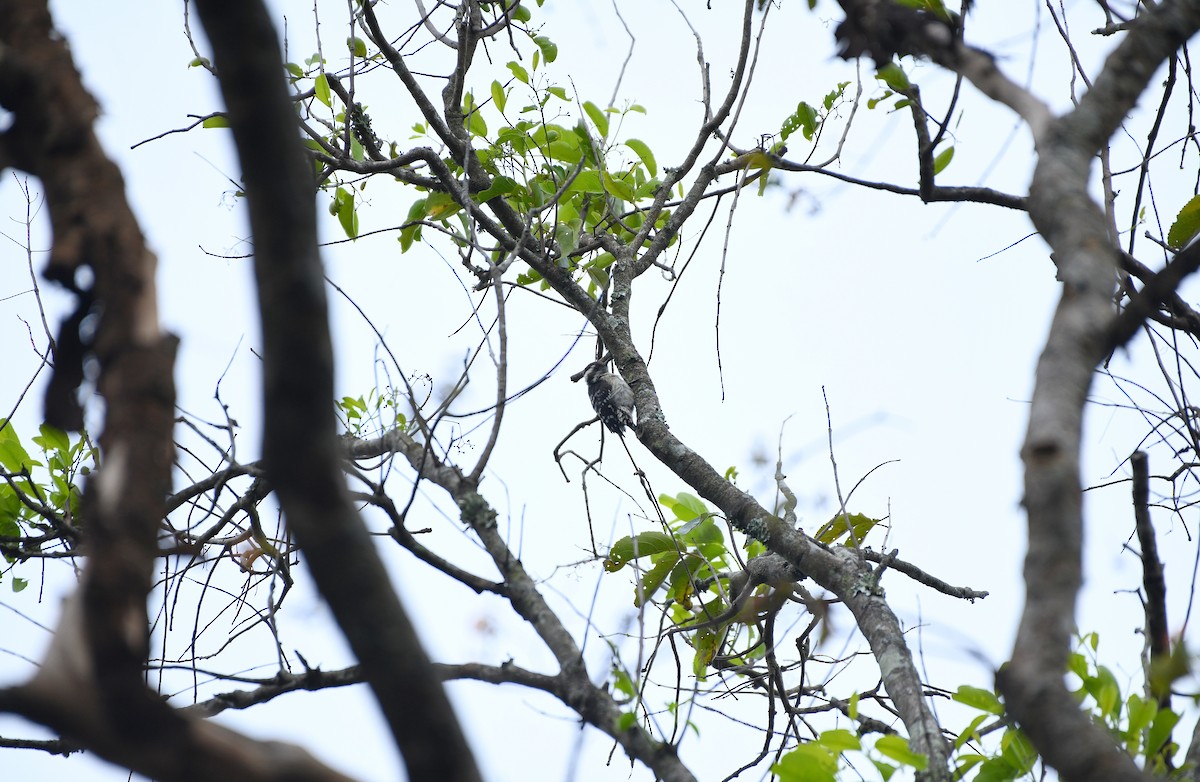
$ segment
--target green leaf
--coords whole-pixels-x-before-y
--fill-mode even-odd
[[[816,742],[837,753],[860,750],[862,745],[858,737],[850,731],[843,729],[835,729],[822,732]]]
[[[1176,217],[1168,232],[1167,239],[1168,246],[1176,250],[1181,249],[1200,232],[1200,194],[1192,198],[1185,204]]]
[[[546,145],[546,152],[551,159],[572,164],[577,163],[582,156],[582,150],[574,133],[560,136],[553,141]]]
[[[342,187],[337,187],[334,198],[329,210],[336,215],[346,235],[352,239],[357,237],[359,232],[358,216],[354,206],[354,193]]]
[[[347,46],[352,55],[359,58],[365,58],[367,55],[367,47],[365,41],[355,36],[351,36],[346,39]]]
[[[714,543],[723,543],[724,539],[722,531],[714,522],[711,513],[703,516],[699,516],[685,524],[675,532],[678,537],[691,545],[698,546]]]
[[[1088,693],[1096,702],[1102,716],[1107,717],[1114,717],[1121,705],[1121,694],[1116,678],[1112,672],[1104,666],[1099,666],[1095,676],[1085,679],[1085,688]]]
[[[1128,723],[1127,732],[1134,735],[1139,734],[1151,724],[1158,711],[1158,707],[1155,701],[1143,698],[1134,692],[1127,700],[1126,705],[1127,719]]]
[[[1176,641],[1172,646],[1170,654],[1164,657],[1157,657],[1151,661],[1148,679],[1151,693],[1156,699],[1169,695],[1175,682],[1191,674],[1191,655],[1182,641]]]
[[[399,240],[403,254],[407,252],[415,240],[419,239],[422,226],[419,221],[424,219],[426,212],[426,199],[422,198],[417,200],[410,208],[406,220],[406,226],[401,229]]]
[[[189,62],[188,66],[189,68],[198,67],[203,67],[207,68],[211,67],[211,62],[205,57],[195,57]]]
[[[1037,753],[1031,742],[1021,731],[1014,729],[1007,729],[1002,736],[1001,741],[1002,753],[1001,758],[1017,771],[1017,775],[1021,776],[1029,772],[1033,767],[1037,759]]]
[[[872,763],[876,768],[884,782],[888,782],[899,768],[885,762],[875,759],[871,759]],[[810,0],[810,3],[815,2],[815,0]],[[955,777],[959,779],[962,777]]]
[[[12,590],[14,593],[18,593],[24,590],[29,584],[28,580],[20,577],[14,577],[12,583]]]
[[[911,766],[919,771],[924,770],[928,764],[928,760],[925,755],[913,752],[909,747],[907,740],[897,735],[886,735],[876,740],[875,750],[886,757],[905,765]]]
[[[974,778],[973,782],[1010,782],[1018,777],[1020,773],[1002,758],[990,758],[980,764],[978,772]]]
[[[429,220],[444,220],[460,210],[461,206],[448,193],[434,192],[427,197],[425,203],[425,217]]]
[[[666,558],[678,559],[670,574],[668,596],[676,603],[682,605],[689,605],[691,597],[695,593],[694,582],[695,578],[701,576],[701,570],[708,571],[706,564],[701,558],[694,555],[689,555],[681,559],[672,553],[661,555]]]
[[[623,712],[619,717],[617,723],[618,731],[625,731],[629,730],[635,726],[637,722],[637,715],[633,712]]]
[[[785,142],[789,136],[797,130],[801,130],[805,138],[811,141],[815,133],[819,119],[816,109],[802,100],[797,106],[796,111],[785,119],[781,127],[781,137]]]
[[[529,82],[529,78],[528,73],[525,68],[515,61],[511,61],[507,63],[508,69],[513,73],[514,77],[523,83],[528,84]]]
[[[493,80],[491,87],[491,94],[493,101],[499,112],[503,113],[506,105],[506,95],[503,87],[498,80]]]
[[[657,175],[658,169],[655,157],[647,144],[637,139],[629,139],[624,142],[626,146],[633,150],[638,156],[652,177]]]
[[[548,38],[544,36],[535,36],[533,40],[540,50],[543,58],[547,64],[554,62],[557,57],[558,47]]]
[[[70,443],[68,434],[60,429],[44,423],[39,426],[40,435],[31,438],[33,442],[47,451],[56,451],[66,454],[70,449]]]
[[[9,472],[18,473],[25,469],[35,466],[41,466],[40,462],[33,460],[21,444],[18,436],[10,421],[6,419],[0,419],[0,459],[0,464]]]
[[[654,531],[640,533],[634,537],[625,537],[615,543],[611,548],[608,556],[604,562],[604,568],[609,572],[614,572],[633,559],[676,550],[677,546],[674,538],[662,532]]]
[[[634,605],[639,608],[653,597],[671,573],[679,559],[678,555],[674,550],[663,554],[656,562],[654,566],[642,577],[640,585],[635,585],[635,592]]]
[[[836,88],[828,93],[825,97],[823,101],[824,108],[828,111],[832,109],[835,103],[844,96],[845,90],[850,84],[849,80],[844,82],[839,82]]]
[[[702,516],[709,516],[709,510],[702,500],[687,492],[679,492],[674,498],[662,493],[658,499],[660,504],[665,508],[672,511],[678,520],[687,522]]]
[[[985,757],[976,753],[966,753],[957,756],[960,761],[954,770],[953,779],[960,780],[966,778],[966,772],[975,766],[985,761]]]
[[[809,742],[798,746],[783,756],[778,763],[772,765],[771,771],[779,777],[780,782],[832,782],[836,779],[837,765],[836,757],[823,747]]]
[[[954,742],[954,748],[957,752],[967,742],[978,738],[976,732],[982,723],[988,719],[989,715],[985,713],[979,715],[972,720],[964,729],[960,731],[958,736]]]
[[[882,81],[890,88],[896,92],[902,93],[911,87],[911,83],[902,69],[894,63],[890,63],[877,71],[877,78]]]
[[[950,163],[954,156],[955,149],[954,146],[950,146],[943,150],[934,158],[933,165],[934,174],[940,174]]]
[[[1181,719],[1180,715],[1168,709],[1163,709],[1158,712],[1151,725],[1147,735],[1145,748],[1147,757],[1158,754],[1170,739],[1174,727]]]
[[[566,191],[568,194],[576,192],[591,193],[600,194],[606,192],[599,171],[591,169],[582,171],[571,184]]]
[[[487,136],[487,126],[481,115],[472,93],[468,92],[464,97],[464,101],[462,109],[468,131],[474,136],[483,137]]]
[[[695,633],[692,637],[692,644],[695,650],[695,654],[693,658],[692,672],[698,679],[702,680],[706,679],[707,669],[720,647],[723,635],[715,633],[710,629],[704,629]]]
[[[960,685],[951,700],[962,703],[978,710],[997,715],[1004,714],[1004,708],[994,693],[984,689],[967,685]]]
[[[862,544],[868,532],[881,521],[860,514],[849,514],[849,527],[847,523],[847,515],[840,513],[819,529],[814,536],[819,541],[827,545],[831,545],[843,536],[849,536],[851,529],[854,533],[852,540]]]
[[[632,679],[624,669],[614,663],[613,668],[613,673],[614,689],[630,698],[637,696],[637,689]]]
[[[1070,653],[1068,660],[1068,670],[1082,680],[1086,680],[1089,676],[1087,659],[1081,654],[1077,653]]]
[[[512,178],[505,176],[497,176],[493,178],[491,186],[485,190],[479,193],[476,197],[479,203],[485,203],[489,200],[496,197],[510,194],[517,191],[519,187],[518,183]]]
[[[604,111],[591,101],[585,101],[583,105],[584,111],[592,121],[603,138],[608,135],[609,126],[608,119]]]
[[[326,74],[322,72],[317,77],[314,82],[314,93],[317,99],[329,107],[332,107],[332,99],[331,92]]]
[[[230,127],[227,118],[223,115],[216,115],[205,119],[201,124],[203,128],[223,128]]]
[[[21,531],[17,521],[25,507],[13,487],[3,482],[0,486],[0,536],[15,537],[20,535]]]
[[[633,190],[628,183],[620,179],[615,178],[606,171],[601,171],[601,177],[605,191],[611,195],[619,199],[628,203],[632,203],[636,200]]]

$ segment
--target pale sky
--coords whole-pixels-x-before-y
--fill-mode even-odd
[[[840,481],[845,492],[876,465],[892,460],[857,489],[849,510],[892,519],[888,548],[946,581],[993,593],[973,606],[928,592],[893,574],[884,586],[911,635],[933,684],[991,686],[991,668],[1006,659],[1019,615],[1024,537],[1019,451],[1034,366],[1058,291],[1045,246],[1022,214],[990,207],[919,204],[918,199],[856,189],[819,176],[792,176],[761,200],[752,188],[741,195],[730,235],[721,295],[722,400],[715,349],[715,310],[728,198],[657,331],[652,370],[671,429],[720,470],[737,465],[742,486],[768,504],[781,425],[785,473],[800,498],[801,524],[810,533],[836,511],[822,388],[831,406]],[[229,180],[239,177],[223,130],[199,130],[129,147],[221,107],[210,75],[192,68],[178,3],[60,1],[51,4],[88,84],[102,104],[101,138],[126,175],[131,201],[158,260],[162,321],[183,339],[176,372],[182,410],[215,421],[215,386],[242,427],[238,458],[248,462],[258,452],[257,334],[249,260],[220,257],[248,253],[246,222]],[[635,632],[628,571],[605,577],[595,564],[576,567],[589,545],[577,469],[565,484],[550,452],[572,427],[590,415],[584,390],[566,379],[591,359],[592,339],[584,339],[551,380],[515,403],[483,490],[511,527],[510,541],[582,638],[586,613],[604,633]],[[480,337],[478,327],[455,334],[475,302],[456,282],[453,252],[419,247],[402,256],[391,233],[328,248],[328,274],[375,320],[409,373],[429,373],[442,388]],[[617,1],[637,40],[616,104],[640,103],[648,114],[629,114],[620,134],[650,143],[661,166],[676,164],[701,117],[694,38],[671,3]],[[568,779],[578,723],[546,698],[511,687],[455,684],[450,687],[489,780]],[[424,572],[410,557],[384,544],[398,588],[436,660],[503,662],[549,671],[552,663],[511,611]],[[838,81],[857,79],[854,65],[831,59],[835,4],[823,1],[814,15],[800,2],[774,10],[736,140],[746,148],[773,131],[800,99],[815,104]],[[395,753],[363,690],[293,694],[222,720],[253,735],[300,742],[341,770],[366,780],[399,778]],[[1099,630],[1114,666],[1135,664],[1141,613],[1135,594],[1141,565],[1120,547],[1132,528],[1127,484],[1089,493],[1088,590],[1081,600],[1080,627]],[[606,104],[629,45],[610,5],[550,2],[536,14],[560,48],[549,78],[583,98]],[[956,157],[941,181],[1023,192],[1031,169],[1028,135],[965,87],[964,113],[955,119]],[[70,583],[66,568],[47,567],[44,591],[0,592],[0,684],[27,677],[48,635],[4,606],[50,627]],[[837,171],[912,186],[915,168],[910,115],[861,107]],[[522,388],[549,370],[569,349],[583,318],[528,296],[511,300],[511,388]],[[20,318],[36,318],[22,251],[5,241],[0,258],[9,271],[0,301],[9,408],[37,365]],[[352,662],[312,592],[300,579],[281,616],[285,646],[325,669]],[[380,383],[377,339],[333,289],[339,394],[358,395]],[[1049,32],[983,2],[971,31],[1019,81],[1029,68],[1029,45]],[[1142,434],[1134,417],[1097,407],[1090,416],[1086,483],[1104,483]],[[82,757],[67,760],[13,749],[3,754],[10,779],[124,780],[128,774]],[[733,3],[681,3],[703,38],[716,93],[728,77]],[[733,771],[725,731],[749,748],[761,739],[714,716],[682,749],[701,777]],[[1177,630],[1196,546],[1178,522],[1162,514],[1159,531]],[[649,527],[620,493],[593,486],[592,509],[601,543]],[[377,133],[405,145],[416,115],[397,85],[365,96]],[[380,180],[367,187],[362,232],[399,225],[415,195]],[[430,494],[419,526],[437,527],[428,542],[481,565],[442,496]],[[589,730],[576,779],[648,779],[619,756],[606,767],[609,741]],[[1065,57],[1049,44],[1033,61],[1036,89],[1058,110],[1069,106]],[[312,4],[278,1],[272,6],[287,17],[292,61],[311,54]],[[639,344],[646,355],[653,317],[670,286],[652,271],[637,290]],[[0,188],[7,235],[20,236],[24,205],[8,171]],[[630,438],[632,453],[660,493],[687,491]],[[329,59],[347,35],[336,3],[322,11],[322,42]],[[269,675],[275,660],[261,639],[247,641],[244,664],[250,675]],[[609,442],[605,468],[622,487],[637,489],[622,452]],[[492,68],[480,57],[474,87],[481,95],[512,52],[496,44]],[[932,105],[952,84],[930,65],[915,73]],[[608,651],[592,631],[586,651],[596,681],[607,671]],[[485,405],[493,391],[485,369],[463,400],[464,409]],[[694,246],[709,212],[700,209],[683,235],[681,261]],[[27,399],[15,419],[23,437],[37,425],[38,403]],[[43,736],[21,720],[0,717],[0,736]],[[841,612],[827,654],[842,651],[851,618]],[[481,446],[484,429],[463,445],[468,463]],[[1148,360],[1144,337],[1130,355],[1139,368]],[[863,66],[864,99],[881,91]],[[1080,56],[1093,69],[1102,50],[1084,47]],[[594,448],[593,428],[574,441],[579,449]],[[1157,193],[1162,211],[1176,194],[1166,186]],[[47,246],[45,220],[38,224],[34,246]],[[1096,396],[1115,400],[1115,390],[1099,381]],[[330,216],[323,239],[343,238]],[[636,661],[636,644],[624,641],[622,658]],[[803,140],[794,136],[790,156],[802,157]],[[1138,671],[1117,669],[1123,687]]]

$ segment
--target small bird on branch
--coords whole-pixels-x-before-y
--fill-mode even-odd
[[[602,423],[611,431],[622,437],[626,426],[637,428],[634,419],[634,395],[628,383],[620,376],[606,370],[606,364],[602,361],[595,361],[588,365],[584,370],[590,402]]]

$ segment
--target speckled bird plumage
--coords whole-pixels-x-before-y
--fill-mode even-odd
[[[587,367],[585,376],[590,400],[593,408],[604,425],[612,432],[622,436],[626,426],[635,427],[634,418],[634,398],[631,388],[623,378],[606,370],[603,362],[596,361]]]

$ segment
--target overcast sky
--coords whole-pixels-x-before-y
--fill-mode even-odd
[[[1024,537],[1019,456],[1033,369],[1058,291],[1052,263],[1023,215],[988,206],[921,206],[916,199],[857,189],[824,178],[792,176],[762,198],[743,192],[733,224],[721,287],[721,375],[717,366],[715,314],[728,199],[657,331],[651,369],[672,429],[720,470],[737,465],[743,486],[768,503],[781,426],[785,469],[801,500],[802,525],[811,533],[837,509],[826,440],[826,395],[830,405],[842,488],[891,459],[858,489],[849,509],[892,520],[889,542],[905,558],[952,583],[993,593],[973,606],[918,589],[893,574],[888,596],[919,643],[933,684],[991,686],[991,667],[1005,660],[1019,616]],[[60,1],[51,4],[89,86],[102,104],[101,138],[125,173],[131,202],[159,259],[161,319],[183,339],[177,367],[180,409],[205,419],[220,419],[215,388],[242,426],[238,458],[249,462],[258,451],[257,335],[249,261],[245,218],[231,181],[239,176],[223,130],[198,130],[132,146],[221,107],[214,82],[190,61],[178,3]],[[516,402],[483,490],[512,526],[511,541],[582,635],[585,612],[610,632],[631,614],[629,574],[603,577],[595,565],[555,570],[584,558],[588,537],[577,473],[565,484],[550,454],[555,444],[589,413],[584,391],[566,378],[590,360],[589,338],[571,348],[583,318],[529,297],[513,299],[511,387],[523,388],[569,355],[553,378]],[[449,383],[480,331],[459,331],[473,299],[456,281],[455,258],[421,246],[402,257],[392,233],[327,248],[328,275],[374,319],[410,373],[431,375],[435,388]],[[637,40],[616,101],[643,104],[648,114],[629,114],[620,134],[649,142],[662,166],[677,163],[700,118],[695,39],[670,2],[618,0],[617,5]],[[815,104],[838,81],[857,79],[854,64],[832,60],[833,3],[822,2],[814,15],[796,2],[774,12],[736,140],[746,148],[773,131],[801,99]],[[490,780],[566,778],[577,724],[551,702],[513,689],[455,684],[453,691]],[[397,583],[436,660],[550,665],[512,613],[420,571],[410,558],[388,550]],[[254,735],[300,741],[332,764],[364,779],[397,778],[400,768],[368,700],[358,691],[290,695],[226,720]],[[1081,603],[1080,626],[1101,631],[1106,650],[1139,649],[1140,608],[1135,595],[1140,565],[1120,548],[1131,529],[1127,485],[1089,493],[1089,589]],[[607,103],[630,42],[608,4],[551,3],[536,14],[560,48],[551,78],[596,103]],[[943,181],[1023,192],[1031,169],[1028,137],[1007,114],[970,96],[955,124],[956,156]],[[1051,47],[1030,58],[1048,31],[1031,21],[1039,3],[980,3],[972,33],[1018,79],[1030,72],[1040,93],[1060,111],[1069,105],[1065,56]],[[0,683],[20,680],[43,651],[51,625],[71,579],[49,567],[43,589],[0,594]],[[862,108],[838,171],[911,185],[915,168],[910,115]],[[21,318],[37,327],[23,252],[4,241],[0,318],[8,409],[37,367]],[[380,383],[378,340],[333,290],[339,393],[358,396]],[[289,600],[286,646],[326,669],[351,662],[312,592],[302,585]],[[1100,407],[1089,418],[1088,483],[1103,483],[1137,442],[1136,420]],[[7,750],[3,764],[11,779],[123,780],[128,775],[89,760]],[[717,92],[728,77],[736,3],[682,3],[703,39]],[[1176,520],[1162,519],[1175,616],[1181,615],[1195,549]],[[365,97],[377,131],[406,145],[416,115],[396,88]],[[366,189],[363,232],[399,225],[414,195],[380,181]],[[591,497],[601,543],[628,533],[635,508],[616,491]],[[313,52],[311,3],[273,3],[287,17],[292,61]],[[638,288],[638,333],[646,355],[653,315],[671,288],[651,272]],[[591,734],[579,779],[630,779],[626,762],[604,766],[609,744]],[[473,556],[439,497],[423,504],[438,545]],[[9,171],[0,185],[5,234],[20,236],[24,204]],[[684,746],[687,759],[714,757],[727,772],[729,752],[714,732]],[[630,439],[633,453],[661,493],[685,491]],[[322,23],[327,57],[346,35],[335,3]],[[927,65],[916,71],[927,96],[943,96],[952,83]],[[496,46],[493,69],[479,61],[475,88],[482,93],[511,54]],[[27,399],[15,419],[24,437],[36,427],[39,405]],[[22,721],[0,717],[0,736],[43,736]],[[267,676],[275,659],[251,645],[245,667]],[[587,648],[597,681],[603,676],[607,652],[593,634]],[[706,212],[684,231],[681,260],[696,245]],[[482,375],[462,403],[489,401],[491,381]],[[1102,50],[1087,45],[1080,56],[1093,69]],[[609,470],[625,486],[637,484],[619,463]],[[45,219],[35,226],[35,247],[47,247]],[[327,219],[323,239],[342,239],[336,220]],[[865,96],[880,91],[864,66]],[[835,627],[846,632],[851,618],[835,613]]]

